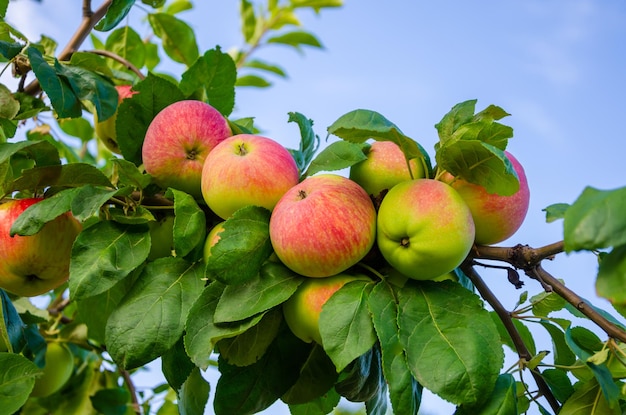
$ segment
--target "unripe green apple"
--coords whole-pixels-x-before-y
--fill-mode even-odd
[[[210,209],[223,219],[228,219],[236,210],[250,205],[259,206],[272,210],[284,193],[299,182],[299,172],[293,157],[285,147],[270,138],[249,134],[240,134],[225,139],[210,152],[205,161],[202,173],[202,181],[201,188],[204,199]]]
[[[95,134],[110,151],[117,154],[121,154],[117,139],[116,128],[117,110],[114,115],[101,122],[98,121],[97,113],[94,113]],[[132,85],[119,85],[115,87],[118,93],[118,108],[124,99],[125,99],[130,97],[138,91],[132,91]]]
[[[47,397],[59,391],[65,385],[72,375],[74,368],[74,357],[70,350],[63,344],[55,342],[47,343],[45,358],[45,366],[43,369],[43,375],[36,379],[33,390],[29,396],[36,397]]]
[[[226,119],[218,110],[206,103],[194,100],[185,100],[171,104],[158,113],[148,127],[142,147],[142,158],[146,172],[152,176],[157,184],[164,188],[171,187],[185,192],[197,198],[201,198],[201,181],[203,164],[208,154],[220,142],[233,134]]]
[[[148,223],[151,239],[151,248],[148,256],[148,260],[152,261],[159,258],[170,256],[172,253],[174,242],[173,232],[175,216],[173,215],[166,215],[156,221],[150,222]]]
[[[505,152],[519,178],[519,190],[511,196],[504,196],[488,193],[484,187],[460,179],[454,180],[453,176],[446,172],[441,176],[441,180],[450,184],[461,196],[469,207],[475,223],[475,243],[487,245],[499,243],[513,235],[522,225],[529,207],[530,193],[526,176],[523,167],[511,153]]]
[[[363,188],[348,178],[333,174],[322,174],[307,178],[292,188],[280,199],[271,216],[269,226],[270,238],[276,255],[287,267],[302,275],[310,277],[327,277],[344,271],[358,262],[369,252],[375,242],[376,226],[376,212],[372,201]]]
[[[382,191],[391,189],[396,184],[402,181],[426,177],[426,172],[423,165],[419,160],[411,159],[408,166],[405,155],[396,143],[389,141],[375,141],[371,145],[367,155],[367,159],[351,166],[349,176],[353,180],[363,187],[367,193],[374,196],[378,196]],[[412,171],[409,171],[409,164]]]
[[[462,263],[472,247],[474,239],[474,226],[470,210],[457,192],[447,184],[433,179],[417,179],[399,183],[388,192],[381,203],[378,214],[378,228],[377,241],[380,251],[389,264],[408,277],[417,280],[433,280],[453,270]]]
[[[321,345],[322,341],[319,328],[319,318],[323,306],[334,293],[347,283],[352,281],[359,280],[371,281],[367,276],[358,274],[356,275],[342,273],[333,276],[322,278],[308,278],[301,284],[293,295],[288,300],[283,303],[283,313],[287,324],[295,336],[308,343],[314,341]]]
[[[16,199],[0,204],[0,287],[11,293],[20,296],[32,297],[45,293],[63,284],[69,278],[69,268],[72,246],[74,241],[81,230],[82,226],[69,212],[61,215],[44,225],[38,233],[28,236],[10,236],[11,227],[20,214],[29,207],[42,200],[37,197],[27,199]]]
[[[206,241],[204,245],[203,258],[206,263],[211,255],[211,248],[218,242],[220,238],[220,233],[224,230],[223,226],[224,222],[220,222],[214,226],[209,232],[207,236]]]

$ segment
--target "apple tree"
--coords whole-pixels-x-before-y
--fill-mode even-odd
[[[366,414],[417,414],[425,389],[456,405],[456,414],[621,414],[626,407],[626,331],[620,318],[626,315],[626,216],[626,187],[609,191],[586,187],[573,203],[557,203],[545,208],[547,222],[562,221],[564,238],[546,246],[498,246],[519,228],[527,211],[529,192],[522,165],[506,149],[514,131],[502,121],[510,114],[496,104],[478,108],[476,99],[453,104],[436,124],[439,141],[432,146],[416,142],[383,114],[361,108],[341,115],[325,131],[330,140],[322,147],[318,129],[305,114],[290,112],[288,121],[301,134],[299,148],[288,149],[261,134],[257,120],[233,116],[237,88],[270,86],[269,78],[287,75],[280,65],[260,59],[259,47],[320,48],[322,41],[300,24],[299,14],[306,9],[319,13],[342,4],[341,0],[240,0],[242,48],[198,50],[194,29],[178,15],[194,6],[189,0],[83,0],[83,20],[62,50],[52,38],[29,39],[4,19],[12,3],[0,0],[0,58],[16,82],[0,86],[0,410],[8,414],[203,414],[253,414],[281,400],[292,414],[328,414],[344,400],[361,403]],[[616,315],[596,307],[549,272],[546,260],[567,260],[563,254],[583,250],[598,256],[597,292],[613,304]],[[479,274],[485,267],[500,271],[514,289],[530,286],[509,309]],[[159,361],[164,381],[150,390],[136,390],[135,379],[146,365]],[[125,17],[137,7],[144,14],[152,33],[143,39]],[[161,61],[177,62],[183,70],[174,75],[160,72]],[[218,382],[210,385],[203,374],[218,370]],[[505,352],[517,356],[513,366],[505,367]],[[540,344],[539,330],[548,335],[548,344]]]

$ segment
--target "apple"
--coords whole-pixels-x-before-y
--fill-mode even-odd
[[[363,187],[367,193],[373,196],[378,196],[382,191],[390,189],[396,184],[402,181],[426,177],[426,172],[423,164],[420,160],[414,159],[410,159],[409,164],[411,169],[410,173],[407,163],[406,157],[400,148],[396,143],[389,141],[376,141],[372,143],[367,155],[367,160],[362,161],[350,167],[349,178],[353,180]]]
[[[334,174],[321,174],[307,178],[292,188],[279,200],[272,213],[269,226],[270,239],[277,257],[289,268],[299,274],[310,277],[326,277],[343,272],[364,258],[375,242],[376,228],[376,212],[372,201],[364,189],[355,182],[345,177]]]
[[[322,341],[319,328],[319,318],[323,306],[335,292],[349,282],[357,280],[362,280],[371,281],[368,277],[360,274],[354,275],[341,273],[333,276],[322,278],[308,278],[301,284],[293,295],[288,300],[283,303],[283,313],[285,321],[295,336],[308,343],[314,341],[318,344],[322,345]]]
[[[38,233],[28,236],[10,236],[10,230],[17,217],[29,207],[43,199],[29,198],[27,199],[14,199],[0,205],[0,287],[11,293],[20,296],[32,297],[45,293],[63,284],[69,278],[69,268],[72,245],[82,228],[81,224],[68,212],[45,224]]]
[[[170,256],[172,253],[174,242],[173,232],[175,216],[173,215],[165,215],[157,220],[148,223],[151,240],[151,248],[147,259],[150,261],[160,258]]]
[[[203,197],[210,209],[223,219],[229,218],[234,212],[243,207],[251,205],[261,206],[271,211],[284,193],[299,182],[299,172],[293,157],[285,147],[270,138],[249,134],[239,134],[228,138],[219,143],[209,154],[206,159],[203,167],[201,188]]]
[[[527,214],[530,198],[530,193],[526,176],[523,167],[511,153],[505,152],[518,176],[520,185],[518,191],[512,195],[506,196],[488,193],[484,187],[459,179],[455,180],[454,176],[446,172],[441,176],[441,180],[451,185],[461,196],[469,207],[475,223],[475,244],[489,245],[501,242],[512,236],[521,226]]]
[[[96,112],[94,116],[95,134],[105,146],[108,149],[112,152],[118,154],[122,154],[118,144],[116,132],[116,128],[117,110],[114,115],[103,121],[99,122]],[[116,85],[116,89],[118,93],[118,108],[124,99],[129,98],[134,94],[139,92],[135,91],[132,91],[132,85]]]
[[[439,277],[458,267],[466,257],[473,244],[475,233],[471,212],[459,194],[449,185],[433,179],[417,179],[396,184],[384,197],[379,208],[377,222],[378,229],[377,242],[380,252],[390,265],[409,278],[420,280],[431,280]]]
[[[210,230],[207,236],[206,241],[204,246],[203,257],[205,264],[211,256],[211,249],[220,239],[220,233],[224,230],[223,226],[224,222],[219,222]]]
[[[216,109],[208,104],[201,101],[191,100],[183,100],[171,104],[159,112],[151,122],[146,132],[142,149],[142,158],[146,172],[152,176],[157,184],[163,188],[171,187],[185,192],[197,198],[201,198],[201,182],[202,170],[205,159],[211,150],[220,142],[232,135],[227,119]]]
[[[34,387],[30,395],[32,397],[47,397],[59,391],[69,381],[74,369],[74,357],[70,350],[63,344],[56,342],[47,343],[47,348],[45,354],[45,365],[43,369],[43,374],[35,380]]]

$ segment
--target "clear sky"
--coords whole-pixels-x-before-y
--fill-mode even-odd
[[[495,103],[513,115],[501,121],[513,127],[515,134],[508,148],[525,167],[531,190],[531,206],[524,226],[504,245],[525,244],[540,246],[562,239],[562,222],[546,224],[543,208],[556,202],[572,203],[587,185],[606,190],[626,185],[625,140],[622,121],[626,118],[626,54],[626,3],[619,0],[570,0],[454,1],[346,0],[343,8],[324,11],[320,17],[308,12],[301,14],[305,27],[318,35],[326,49],[320,50],[307,49],[303,55],[276,46],[258,50],[257,57],[278,63],[289,73],[289,80],[276,79],[273,87],[266,90],[250,89],[237,91],[235,117],[254,116],[263,133],[290,147],[296,146],[299,136],[296,124],[287,123],[287,112],[297,111],[314,120],[317,133],[325,139],[327,127],[340,116],[353,109],[364,108],[380,112],[426,148],[433,157],[437,138],[434,126],[455,103],[476,98],[478,110]],[[19,0],[11,4],[8,20],[36,41],[43,32],[64,45],[80,20],[80,2],[65,0],[44,0],[41,5],[31,0]],[[238,1],[197,1],[196,10],[178,15],[195,29],[201,51],[220,45],[224,50],[240,44]],[[594,283],[597,266],[592,255],[562,255],[545,267],[582,296],[611,311],[609,303],[595,297]],[[484,272],[484,277],[507,307],[513,307],[521,292],[505,282],[505,274]],[[439,414],[453,413],[453,408],[430,398],[423,403],[424,412]],[[527,278],[525,288],[531,295],[540,292],[540,286]],[[131,22],[140,22],[146,12],[138,8],[131,12]],[[181,67],[162,68],[176,76]],[[552,348],[548,339],[538,350]]]

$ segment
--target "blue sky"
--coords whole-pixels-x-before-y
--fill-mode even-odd
[[[299,138],[297,126],[287,122],[287,112],[297,111],[314,120],[316,132],[325,139],[327,126],[347,112],[362,107],[380,112],[419,142],[432,154],[437,137],[434,125],[456,103],[470,99],[478,99],[477,110],[495,103],[513,115],[502,120],[514,128],[515,136],[508,148],[524,165],[531,190],[531,204],[526,221],[517,234],[501,245],[527,244],[538,247],[562,239],[562,222],[546,224],[542,208],[557,202],[572,203],[587,185],[607,190],[626,185],[626,171],[623,121],[626,115],[626,57],[622,51],[626,36],[626,3],[616,0],[595,1],[587,0],[444,1],[346,0],[343,8],[324,11],[321,16],[302,12],[304,26],[319,36],[325,50],[307,49],[303,55],[276,46],[258,50],[256,57],[281,64],[289,74],[289,80],[276,79],[273,87],[266,90],[251,89],[238,91],[235,116],[254,116],[263,133],[292,148]],[[42,6],[30,0],[12,2],[8,19],[36,41],[43,32],[63,45],[80,20],[80,2],[65,0],[44,0]],[[237,1],[199,1],[194,12],[179,15],[195,29],[201,51],[219,45],[226,50],[241,43]],[[562,255],[545,267],[583,296],[610,310],[608,303],[595,297],[596,259],[589,254]],[[521,293],[505,282],[504,275],[484,272],[484,277],[508,307],[512,307]],[[423,405],[425,412],[440,414],[453,412],[450,407],[429,398]],[[138,8],[131,13],[131,22],[140,22],[145,13]],[[527,279],[525,289],[536,295],[541,287]],[[179,67],[162,68],[174,74],[181,72]],[[549,341],[537,349],[550,349]]]

